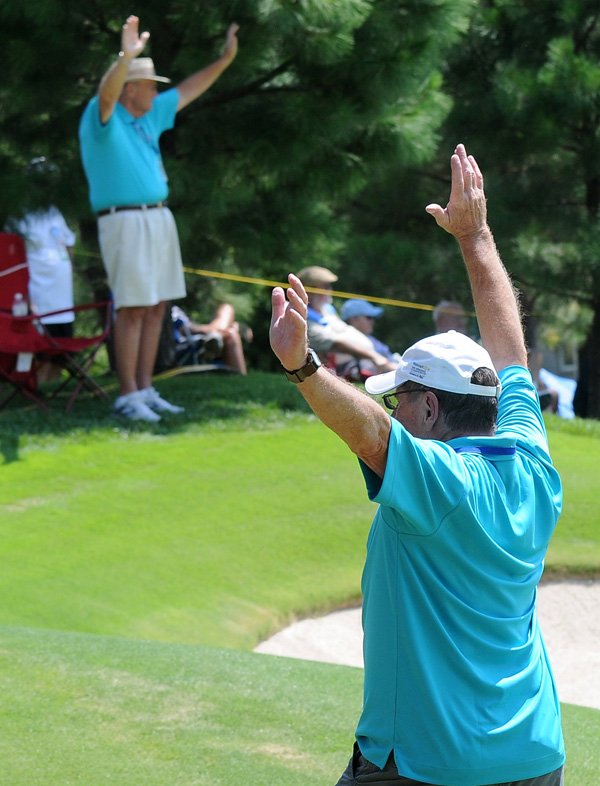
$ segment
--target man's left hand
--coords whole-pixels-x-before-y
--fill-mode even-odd
[[[306,361],[308,347],[307,332],[307,311],[308,297],[300,279],[291,273],[288,277],[290,286],[287,291],[287,295],[281,287],[276,287],[272,294],[272,316],[270,330],[270,339],[271,347],[285,369],[294,370],[302,367]]]

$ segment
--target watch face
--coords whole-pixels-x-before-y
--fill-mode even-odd
[[[307,359],[304,366],[292,372],[284,368],[284,373],[289,380],[297,384],[303,381],[310,376],[315,373],[322,364],[317,354],[313,349],[309,348],[307,354]]]
[[[322,365],[319,357],[314,349],[309,348],[308,353],[308,361],[318,368]]]

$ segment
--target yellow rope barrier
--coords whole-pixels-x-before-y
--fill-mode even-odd
[[[368,296],[361,294],[335,290],[325,290],[314,287],[305,287],[308,292],[320,294],[327,294],[344,299],[360,299],[379,304],[402,308],[407,308],[431,312],[436,308],[432,305],[375,296]],[[289,283],[255,277],[188,267],[183,267],[185,273],[211,278],[226,280],[260,286],[274,287],[279,286],[285,289],[289,287]],[[94,252],[78,251],[76,255],[100,258],[100,255]]]
[[[367,300],[371,302],[405,308],[409,308],[427,311],[433,311],[435,306],[375,296],[367,296],[360,294],[334,290],[329,289],[325,290],[319,288],[306,286],[306,290],[311,293],[326,294],[345,299],[360,299]],[[201,276],[216,278],[256,285],[273,287],[278,286],[285,288],[289,287],[289,283],[271,280],[206,270],[184,267],[184,272]]]

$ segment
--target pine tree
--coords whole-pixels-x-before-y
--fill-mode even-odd
[[[449,137],[460,137],[477,153],[488,176],[488,191],[493,208],[494,230],[507,265],[531,300],[548,293],[574,299],[590,308],[593,316],[584,350],[582,370],[587,377],[586,407],[588,416],[600,417],[600,133],[600,17],[595,0],[495,0],[477,5],[468,36],[455,50],[447,70],[447,85],[455,104],[445,129]]]
[[[140,10],[141,26],[152,33],[148,49],[160,73],[166,73],[176,82],[218,55],[228,22],[240,23],[240,52],[234,64],[208,93],[181,113],[174,131],[163,137],[163,148],[171,185],[171,202],[178,221],[185,261],[191,266],[263,274],[280,281],[287,272],[313,262],[335,267],[350,233],[345,207],[378,173],[432,157],[436,146],[436,131],[449,107],[441,91],[439,68],[448,47],[465,27],[470,0],[242,0],[197,2],[193,0],[148,0]],[[13,211],[20,199],[23,166],[32,155],[46,154],[59,160],[64,178],[59,200],[64,211],[80,222],[85,243],[90,246],[95,233],[77,147],[77,125],[82,110],[118,50],[123,3],[105,0],[82,4],[72,1],[33,0],[0,6],[0,48],[7,63],[0,89],[0,119],[3,131],[0,146],[0,217]],[[190,286],[206,295],[207,288],[191,281]],[[93,276],[102,275],[94,262]]]

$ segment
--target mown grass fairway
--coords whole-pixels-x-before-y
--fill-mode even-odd
[[[358,670],[257,655],[243,651],[292,618],[357,600],[367,532],[372,513],[355,460],[341,443],[311,416],[295,390],[278,376],[256,373],[247,379],[213,376],[174,378],[159,385],[168,397],[186,405],[186,415],[153,426],[125,424],[112,418],[105,404],[82,400],[68,417],[54,405],[49,415],[17,408],[0,413],[0,501],[2,528],[0,588],[0,687],[3,698],[0,720],[1,786],[224,785],[246,783],[250,771],[257,786],[298,786],[307,782],[327,786],[335,782],[348,758],[361,700],[362,673]],[[600,440],[596,426],[548,420],[553,455],[565,482],[565,509],[548,560],[549,571],[600,573],[600,543],[596,495]],[[565,706],[565,729],[569,753],[568,786],[598,786],[600,712]]]
[[[362,482],[351,457],[339,442],[315,421],[272,430],[173,435],[131,440],[118,437],[103,443],[70,444],[28,452],[23,460],[2,467],[3,565],[0,590],[7,602],[0,608],[0,623],[112,634],[161,640],[250,647],[296,613],[336,606],[358,597],[361,565],[371,505],[365,498]]]
[[[15,786],[229,786],[251,783],[260,786],[333,786],[349,758],[362,695],[361,670],[223,649],[0,627],[0,685],[3,707],[0,717],[0,783]],[[567,786],[597,786],[599,712],[569,705],[564,707],[568,759]]]

